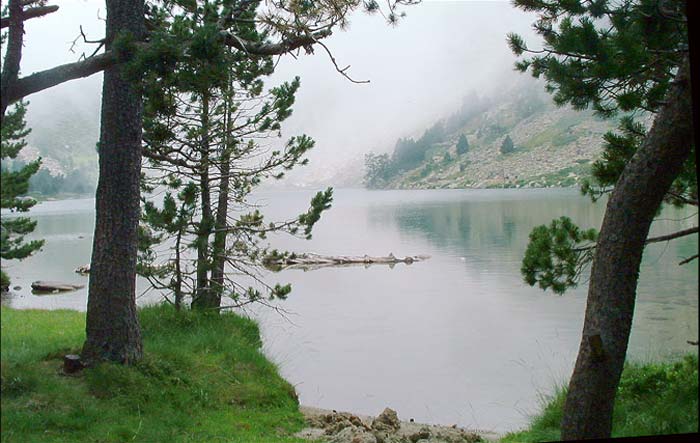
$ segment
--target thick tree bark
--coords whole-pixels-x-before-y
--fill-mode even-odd
[[[118,65],[105,69],[103,89],[99,154],[100,173],[96,195],[96,221],[91,266],[86,325],[87,338],[80,357],[88,364],[106,360],[129,364],[142,358],[142,344],[135,303],[135,289],[137,246],[137,230],[140,212],[139,201],[140,192],[139,185],[141,161],[142,115],[142,98],[133,81],[124,78]],[[117,34],[127,32],[132,34],[137,41],[145,36],[144,0],[107,0],[106,44],[108,50]]]
[[[608,438],[611,434],[614,401],[625,359],[633,317],[639,269],[643,251],[651,223],[665,195],[689,154],[693,136],[689,63],[686,57],[667,96],[667,104],[657,115],[653,125],[641,147],[626,166],[610,197],[600,232],[592,268],[581,345],[568,391],[561,428],[562,440],[601,438]]]
[[[19,73],[22,54],[24,27],[22,16],[22,0],[10,0],[8,21],[9,29],[7,37],[7,48],[2,68],[0,87],[0,102],[1,106],[0,123],[4,117],[6,110],[10,103],[11,92],[15,89]]]

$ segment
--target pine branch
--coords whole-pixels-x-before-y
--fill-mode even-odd
[[[44,6],[34,7],[23,11],[20,17],[20,20],[24,21],[35,18],[41,17],[54,12],[58,10],[60,6],[54,5]],[[9,16],[0,18],[0,29],[2,29],[10,26],[11,20]]]
[[[326,29],[306,35],[293,36],[276,43],[270,43],[252,42],[227,31],[221,31],[226,45],[256,56],[266,56],[283,54],[292,51],[301,47],[311,46],[319,40],[328,37],[332,33],[330,29]]]
[[[679,231],[669,234],[656,237],[647,238],[644,245],[648,244],[666,241],[668,241],[690,235],[700,232],[700,227],[694,227]],[[593,244],[588,246],[578,248],[574,248],[573,251],[578,252],[583,252],[590,251],[596,248],[597,244]]]
[[[684,265],[700,257],[700,254],[696,254],[692,256],[685,259],[680,262],[679,261],[679,265]]]
[[[117,63],[117,58],[113,51],[106,52],[81,61],[66,64],[38,72],[22,78],[17,79],[13,86],[7,94],[7,99],[3,98],[3,102],[12,103],[24,97],[68,81],[89,76],[107,69]],[[294,36],[276,43],[256,43],[241,38],[229,32],[224,32],[224,38],[225,44],[245,52],[250,55],[257,56],[277,55],[287,53],[303,46],[309,46],[321,39],[331,35],[331,30],[322,30],[312,34],[303,36]],[[147,47],[148,43],[137,43],[138,46]]]
[[[84,60],[59,66],[35,73],[17,80],[8,95],[8,101],[12,103],[31,94],[38,92],[68,81],[89,76],[102,71],[116,64],[117,60],[115,54],[111,51],[106,52]]]
[[[645,244],[667,241],[693,234],[700,232],[700,227],[694,227],[683,230],[673,233],[667,235],[663,235],[658,237],[648,238],[645,242]]]

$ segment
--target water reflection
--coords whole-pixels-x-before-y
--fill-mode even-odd
[[[266,353],[279,364],[283,375],[295,385],[303,404],[374,414],[391,405],[401,416],[429,422],[452,423],[504,431],[526,425],[528,414],[538,410],[540,396],[569,377],[579,343],[586,296],[586,283],[562,297],[525,286],[520,276],[520,262],[532,228],[566,214],[582,227],[598,227],[605,209],[602,203],[593,205],[574,190],[389,191],[338,190],[332,210],[322,216],[311,241],[279,236],[272,237],[273,247],[332,255],[432,255],[428,261],[405,265],[324,269],[308,272],[289,270],[268,276],[271,282],[292,283],[293,293],[280,306],[289,312],[287,319],[269,310],[253,309],[248,312],[260,320]],[[698,338],[697,262],[679,268],[677,262],[699,250],[696,235],[668,244],[651,244],[644,255],[629,354],[634,359],[660,358],[692,350],[684,341]],[[85,309],[86,290],[63,295],[36,297],[25,291],[32,280],[46,279],[87,282],[72,271],[89,260],[94,212],[93,200],[43,204],[35,214],[39,221],[36,236],[48,239],[43,252],[20,263],[12,263],[11,277],[24,288],[8,301],[12,306]],[[257,193],[256,202],[267,205],[263,211],[275,220],[306,211],[313,191]],[[668,208],[652,228],[652,236],[698,224],[697,215]],[[147,286],[139,280],[140,291]]]

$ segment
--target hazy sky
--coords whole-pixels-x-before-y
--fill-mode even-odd
[[[336,32],[325,41],[341,66],[352,65],[348,73],[357,80],[371,80],[370,84],[353,84],[336,72],[329,58],[320,47],[313,56],[301,53],[296,59],[290,56],[282,57],[269,85],[300,76],[302,84],[292,116],[283,126],[285,137],[305,132],[318,142],[310,156],[312,169],[335,167],[370,150],[389,151],[399,136],[418,135],[437,119],[457,110],[464,95],[473,90],[483,96],[496,89],[503,89],[520,74],[513,71],[514,57],[506,45],[506,33],[513,31],[524,35],[529,43],[538,41],[530,29],[535,16],[516,9],[508,2],[460,0],[445,1],[429,0],[421,4],[405,8],[407,15],[396,27],[388,26],[380,15],[368,15],[359,11],[352,16],[349,30]],[[77,36],[81,24],[89,38],[102,38],[105,24],[97,18],[105,13],[104,2],[97,0],[55,0],[49,3],[60,5],[59,11],[46,17],[28,22],[22,69],[23,74],[76,60],[83,51],[91,52],[90,46],[79,45],[75,53],[68,52],[72,41]],[[56,112],[70,112],[75,106],[95,110],[95,119],[99,118],[98,108],[101,74],[87,79],[76,80],[30,97],[30,121],[39,121]]]

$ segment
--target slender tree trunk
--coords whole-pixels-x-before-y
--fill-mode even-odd
[[[209,274],[211,267],[209,251],[209,237],[211,233],[213,224],[211,201],[211,194],[209,178],[209,170],[210,162],[209,155],[210,133],[209,107],[210,97],[206,92],[202,97],[201,126],[202,135],[201,140],[200,187],[201,219],[197,236],[196,288],[191,307],[203,309],[219,306],[213,303],[210,289]]]
[[[652,127],[640,148],[625,168],[610,197],[600,232],[592,268],[581,344],[574,371],[569,385],[561,428],[562,440],[600,438],[608,438],[611,434],[614,401],[625,359],[634,310],[639,268],[645,243],[651,223],[665,195],[689,154],[692,141],[692,117],[689,63],[686,57],[667,96],[667,104],[657,115]]]
[[[226,241],[228,234],[227,228],[228,206],[230,179],[230,168],[232,140],[230,133],[230,128],[232,120],[231,92],[229,89],[225,104],[224,137],[220,157],[220,176],[219,191],[216,217],[215,232],[213,244],[213,258],[211,283],[213,292],[217,306],[220,306],[224,287],[224,275],[226,259]],[[233,79],[229,79],[230,84]]]
[[[105,70],[103,87],[99,155],[100,172],[96,194],[96,223],[93,244],[86,324],[86,338],[81,357],[88,364],[103,360],[125,363],[135,362],[142,357],[142,344],[135,303],[135,289],[137,246],[137,230],[140,212],[139,199],[140,193],[139,184],[141,163],[142,99],[133,82],[123,78],[119,67],[112,67]],[[106,49],[109,50],[117,33],[128,32],[137,40],[142,40],[145,33],[144,0],[107,0]]]
[[[182,282],[181,259],[181,251],[180,251],[183,228],[180,228],[177,233],[175,247],[175,284],[174,288],[175,302],[176,311],[180,311],[182,304],[183,295],[182,294]]]
[[[224,151],[221,158],[221,181],[219,187],[219,192],[216,217],[215,232],[213,244],[213,260],[211,284],[217,307],[220,306],[223,293],[224,283],[224,272],[226,260],[226,239],[228,234],[227,229],[228,203],[228,197],[230,181],[229,175],[230,171],[230,154],[227,149],[229,147],[224,147]]]

